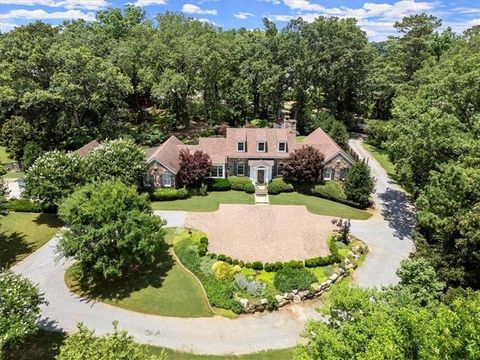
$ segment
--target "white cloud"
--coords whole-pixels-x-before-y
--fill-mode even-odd
[[[277,5],[281,3],[281,1],[279,0],[258,0],[258,1],[271,3],[272,4]]]
[[[19,25],[11,23],[5,22],[1,22],[0,20],[0,32],[4,33],[12,30],[17,26]]]
[[[141,7],[152,5],[164,5],[168,2],[165,0],[137,0],[133,5]]]
[[[206,23],[216,26],[217,26],[217,24],[209,19],[205,18],[197,18],[196,20]]]
[[[1,0],[2,5],[3,4],[17,5],[36,6],[57,7],[61,7],[69,9],[82,9],[95,10],[103,8],[109,5],[108,4],[107,0]]]
[[[238,13],[234,13],[234,17],[238,19],[246,19],[250,17],[253,17],[254,15],[254,14],[246,12],[236,12]]]
[[[477,25],[480,25],[480,18],[476,18],[478,19],[473,19],[469,21],[468,20],[468,25],[469,27]]]
[[[194,14],[213,15],[217,15],[217,10],[209,10],[203,9],[195,5],[191,4],[184,4],[182,8],[182,12],[189,14]]]
[[[0,20],[19,19],[36,20],[59,19],[83,19],[87,21],[91,21],[95,20],[95,15],[93,12],[85,13],[79,10],[70,10],[59,12],[50,12],[50,13],[40,9],[34,10],[17,9],[0,15]]]
[[[480,13],[480,7],[478,8],[461,7],[453,9],[454,12],[462,14],[475,14]]]
[[[287,22],[295,18],[295,16],[289,15],[269,15],[268,18],[275,21],[283,22]]]

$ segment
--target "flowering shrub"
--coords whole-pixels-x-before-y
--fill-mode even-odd
[[[39,308],[41,304],[45,303],[43,295],[39,293],[38,288],[26,279],[9,271],[0,272],[0,355],[4,348],[12,347],[18,344],[27,336],[34,333],[37,329],[36,323],[40,310]]]
[[[224,281],[228,281],[232,280],[235,274],[241,270],[240,266],[237,265],[233,266],[230,265],[225,262],[221,261],[218,261],[213,264],[212,269],[214,276],[218,279]]]

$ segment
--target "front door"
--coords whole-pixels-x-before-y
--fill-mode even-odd
[[[263,169],[258,169],[257,172],[257,182],[260,184],[264,184],[265,182],[265,170]]]

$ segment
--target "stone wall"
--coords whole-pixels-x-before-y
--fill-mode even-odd
[[[333,284],[350,275],[352,271],[357,268],[357,264],[346,258],[343,264],[337,268],[333,274],[324,282],[320,284],[314,289],[301,291],[297,290],[280,295],[276,295],[275,298],[278,308],[294,303],[294,304],[299,303],[302,301],[309,300],[319,297],[325,292],[329,290]],[[260,299],[260,303],[251,303],[246,299],[237,299],[244,308],[244,312],[249,313],[262,312],[268,310],[268,299]],[[352,251],[348,255],[357,261],[360,257],[360,255],[368,251],[366,244],[361,247],[352,247]]]
[[[163,181],[162,176],[165,174],[170,174],[172,177],[172,186],[170,187],[176,187],[177,183],[176,175],[174,174],[169,170],[161,164],[155,161],[154,161],[149,164],[148,163],[147,174],[149,176],[153,176],[153,182],[152,186],[155,187],[163,187]]]
[[[337,156],[330,160],[325,164],[325,168],[330,168],[335,170],[335,175],[333,180],[343,180],[341,177],[341,170],[344,169],[348,169],[352,166],[351,163],[346,160],[343,156],[339,155],[337,155]]]

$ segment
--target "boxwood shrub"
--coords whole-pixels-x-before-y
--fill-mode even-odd
[[[270,182],[269,183],[267,187],[269,195],[270,194],[275,195],[284,192],[290,192],[294,191],[294,188],[292,184],[288,183],[287,183],[281,178],[278,178],[274,179]]]
[[[247,183],[249,184],[245,184],[244,189],[245,192],[249,194],[251,194],[255,193],[255,187],[253,183]]]
[[[263,270],[264,268],[263,263],[259,261],[253,261],[251,264],[251,268],[254,270]]]
[[[284,267],[275,273],[274,280],[274,285],[277,290],[282,293],[289,292],[293,290],[304,290],[309,289],[311,285],[317,280],[316,276],[309,270],[304,268],[300,268]]]
[[[268,272],[275,272],[283,268],[284,267],[284,263],[279,261],[278,262],[270,263],[266,263],[264,267],[264,270]]]
[[[183,188],[179,189],[171,188],[161,188],[153,191],[150,195],[151,200],[154,201],[168,201],[180,199],[185,199],[189,197],[190,195],[187,189]]]
[[[45,212],[49,212],[48,209],[45,209],[43,207],[40,203],[35,202],[25,199],[13,199],[8,202],[8,210],[12,212],[25,212],[38,213],[43,212],[46,210]]]
[[[218,178],[209,178],[211,179],[207,179],[207,183],[209,191],[227,191],[231,189],[231,185],[228,179]]]
[[[244,189],[245,185],[251,183],[251,179],[247,177],[243,176],[244,177],[230,176],[228,179],[231,185],[231,189],[234,190],[240,191],[244,191]]]
[[[317,185],[311,190],[312,195],[332,200],[337,201],[343,202],[347,200],[347,198],[343,188],[343,185],[339,182],[332,180],[326,180],[325,184]]]

